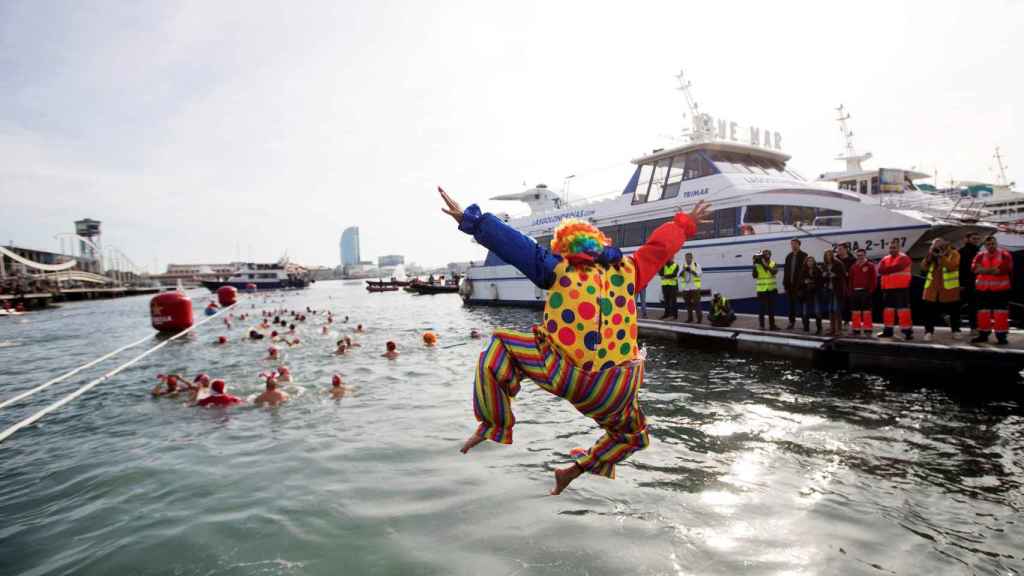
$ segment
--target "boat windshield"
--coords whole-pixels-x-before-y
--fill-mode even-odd
[[[752,155],[733,151],[713,150],[707,150],[708,157],[721,172],[726,173],[765,175],[786,177],[798,180],[804,179],[794,171],[787,169],[783,161],[765,157]]]

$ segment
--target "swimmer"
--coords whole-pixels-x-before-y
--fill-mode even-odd
[[[291,375],[290,370],[287,366],[281,365],[277,370],[277,378],[279,382],[289,382],[289,383],[293,381]]]
[[[243,400],[235,396],[226,393],[226,385],[223,379],[217,379],[212,381],[210,385],[212,392],[209,396],[198,401],[196,405],[201,407],[212,406],[227,406],[242,403]]]
[[[381,356],[393,360],[399,356],[399,352],[397,351],[397,347],[396,343],[392,341],[388,341],[386,344],[386,352]]]
[[[210,379],[208,375],[204,373],[200,373],[195,378],[192,385],[189,385],[190,395],[188,402],[195,403],[209,396],[210,392]]]
[[[290,334],[294,335],[296,330],[296,328],[295,324],[290,324],[288,334]]]
[[[296,336],[294,339],[289,341],[286,337],[282,340],[290,347],[301,344],[301,340]]]
[[[249,332],[249,338],[253,340],[260,340],[264,338],[264,335],[252,328]]]
[[[478,339],[482,338],[482,333],[478,330],[476,328],[472,328],[470,332],[470,337],[473,339]]]
[[[277,342],[279,339],[279,335],[277,331],[272,331],[270,335],[272,341]]]
[[[346,345],[348,348],[359,347],[362,345],[361,344],[354,342],[351,337],[346,335],[344,338]]]
[[[225,317],[223,321],[224,325],[229,329],[233,326],[232,325],[229,317]]]
[[[360,323],[356,326],[355,332],[359,333],[363,333],[364,331],[363,325]]]
[[[287,401],[290,397],[285,393],[277,390],[277,386],[278,382],[275,376],[272,374],[266,377],[266,390],[255,398],[254,402],[257,406],[261,406],[265,405],[274,406]]]
[[[270,346],[268,349],[268,356],[264,359],[275,360],[279,358],[279,349],[275,346]]]
[[[347,345],[345,344],[344,340],[338,340],[337,345],[335,352],[336,355],[342,355],[346,354],[347,349]]]
[[[217,344],[221,345],[225,344],[229,341],[228,340],[226,336],[220,335],[217,340]]]
[[[330,394],[333,399],[340,399],[344,397],[347,391],[342,380],[341,375],[336,373],[332,377],[332,385],[330,390]]]
[[[182,390],[178,387],[179,380],[184,380],[180,375],[176,374],[164,375],[161,374],[156,376],[160,383],[151,391],[151,395],[155,397],[177,397]]]
[[[344,318],[343,322],[346,323],[349,321],[349,317],[347,314]]]
[[[423,334],[423,339],[424,345],[428,347],[432,347],[436,345],[437,341],[437,336],[432,332],[428,331]]]
[[[322,328],[322,332],[321,330],[322,335],[328,335],[329,332],[328,327],[329,326],[324,325]]]

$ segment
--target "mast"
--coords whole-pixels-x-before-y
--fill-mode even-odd
[[[869,151],[861,155],[857,154],[853,141],[853,132],[848,126],[847,121],[851,116],[846,110],[844,105],[835,108],[839,115],[837,119],[845,145],[845,151],[838,156],[836,160],[845,160],[846,164],[847,172],[862,171],[861,163],[871,158],[872,154]]]
[[[1006,186],[1011,185],[1008,181],[1006,174],[1006,170],[1007,166],[1003,164],[1003,156],[1001,155],[999,146],[996,146],[993,158],[997,161],[996,162],[998,173],[998,179],[997,183],[1001,186]]]
[[[685,97],[691,120],[691,128],[683,130],[683,134],[688,137],[691,142],[709,142],[714,140],[714,133],[712,123],[710,116],[699,111],[699,107],[691,91],[692,83],[685,79],[685,74],[682,69],[676,76],[679,85],[677,89],[683,93]]]

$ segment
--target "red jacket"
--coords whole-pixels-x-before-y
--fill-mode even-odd
[[[856,262],[852,263],[848,271],[849,279],[849,286],[851,291],[856,290],[866,290],[869,294],[875,291],[877,280],[877,273],[875,265],[870,261],[866,260],[864,264],[860,264]]]
[[[986,249],[982,249],[975,257],[971,267],[976,274],[976,290],[984,292],[1000,292],[1010,290],[1012,285],[1012,257],[1008,251],[999,248],[995,254],[990,255]],[[998,269],[998,274],[979,274],[975,271],[980,267],[994,267]]]
[[[882,277],[882,285],[883,289],[904,289],[909,287],[911,282],[911,271],[912,261],[905,253],[899,253],[897,256],[887,255],[880,261],[877,271],[879,276]]]

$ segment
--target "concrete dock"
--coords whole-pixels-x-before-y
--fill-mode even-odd
[[[0,294],[0,300],[7,302],[12,307],[22,303],[28,309],[43,308],[50,305],[54,302],[115,298],[159,293],[162,289],[155,287],[127,287],[94,287],[63,289],[58,291],[17,294]]]
[[[759,329],[756,315],[739,315],[731,327],[720,328],[709,326],[706,316],[703,324],[651,318],[639,319],[639,334],[650,337],[665,337],[673,339],[681,346],[744,353],[763,358],[772,357],[785,358],[822,368],[860,370],[885,374],[896,373],[943,379],[966,376],[961,382],[973,385],[983,379],[988,383],[1019,383],[1024,365],[1024,334],[1011,331],[1008,345],[996,346],[992,335],[989,344],[969,344],[969,332],[965,329],[960,340],[953,339],[948,328],[937,327],[932,342],[923,342],[924,328],[915,325],[914,340],[907,342],[897,330],[895,338],[856,337],[845,335],[837,337],[815,336],[813,320],[810,333],[804,333],[799,319],[794,330],[764,331]],[[776,317],[782,328],[788,323],[785,317]],[[828,323],[824,322],[824,334],[828,332]],[[875,325],[875,333],[881,331],[881,326]]]

